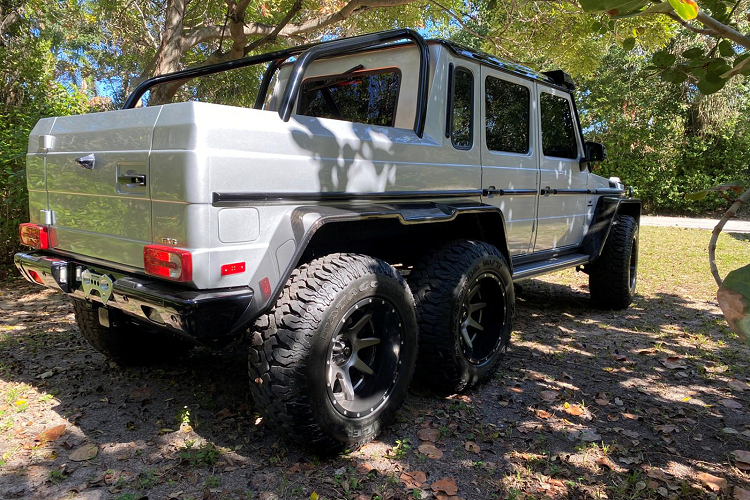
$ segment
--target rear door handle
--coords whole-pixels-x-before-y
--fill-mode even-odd
[[[142,186],[146,186],[146,175],[138,174],[129,174],[125,175],[121,175],[117,177],[118,183],[123,184],[129,187]]]

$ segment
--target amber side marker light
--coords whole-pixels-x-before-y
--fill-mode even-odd
[[[143,255],[144,261],[144,269],[146,273],[152,275],[176,281],[184,282],[192,280],[192,256],[189,251],[160,245],[148,245],[144,247]]]
[[[45,226],[31,223],[24,223],[19,225],[20,239],[21,244],[37,249],[50,249],[49,229]]]

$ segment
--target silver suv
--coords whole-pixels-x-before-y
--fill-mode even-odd
[[[606,159],[603,145],[584,141],[568,76],[560,71],[542,74],[442,40],[425,40],[412,30],[395,30],[289,49],[156,77],[139,85],[121,111],[42,119],[30,135],[27,169],[31,222],[20,227],[22,242],[35,250],[16,254],[16,265],[27,279],[70,295],[80,330],[92,346],[113,360],[127,364],[159,361],[198,345],[220,347],[250,332],[250,388],[259,412],[282,434],[323,452],[354,448],[373,438],[401,405],[413,376],[440,392],[451,393],[474,387],[491,377],[508,346],[515,306],[514,282],[559,269],[576,267],[589,274],[591,298],[605,308],[626,308],[632,299],[636,279],[640,202],[626,196],[620,181],[592,175],[589,165]],[[205,78],[222,78],[218,88],[201,85]]]

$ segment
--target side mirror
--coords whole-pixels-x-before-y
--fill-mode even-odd
[[[580,167],[582,171],[589,167],[589,163],[598,163],[607,159],[606,147],[600,143],[589,141],[584,143],[585,157],[581,161]]]
[[[586,162],[601,162],[607,159],[607,155],[605,146],[603,144],[590,141],[587,141],[584,146],[585,150]]]

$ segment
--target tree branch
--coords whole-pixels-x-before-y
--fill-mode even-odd
[[[715,36],[717,36],[728,39],[747,49],[750,49],[750,37],[746,36],[732,28],[720,22],[701,11],[699,11],[696,20],[714,32]]]
[[[707,29],[703,29],[697,28],[691,25],[685,21],[672,11],[667,13],[663,13],[681,25],[686,29],[694,33],[703,35],[707,35],[711,36],[714,35],[714,31]]]
[[[295,15],[301,10],[302,4],[302,0],[296,0],[292,7],[281,21],[276,26],[270,34],[245,46],[243,55],[246,55],[258,47],[275,40],[278,35],[284,27],[286,27]]]

